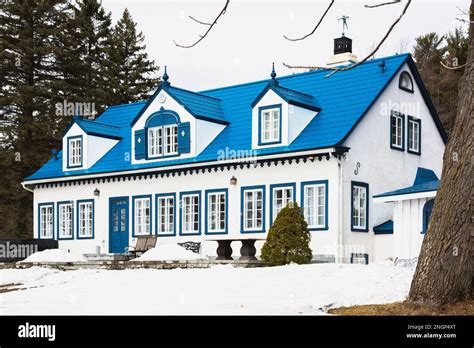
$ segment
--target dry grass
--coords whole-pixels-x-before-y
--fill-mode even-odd
[[[418,305],[405,302],[399,302],[387,304],[373,305],[365,305],[346,307],[335,308],[328,311],[330,314],[351,316],[352,315],[363,315],[374,316],[379,315],[383,316],[412,315],[422,315],[433,316],[444,315],[461,316],[474,315],[474,300],[467,300],[437,308],[425,305]]]

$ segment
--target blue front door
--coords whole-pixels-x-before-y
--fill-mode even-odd
[[[129,197],[116,197],[114,198],[110,198],[109,215],[109,253],[125,253],[128,246],[129,240]]]

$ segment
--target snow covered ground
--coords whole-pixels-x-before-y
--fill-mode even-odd
[[[91,270],[61,271],[35,267],[28,269],[0,270],[0,284],[23,283],[17,287],[25,290],[0,293],[0,314],[198,314],[324,314],[321,308],[329,306],[333,307],[361,304],[387,303],[403,300],[407,296],[414,271],[413,267],[394,266],[390,263],[368,265],[334,264],[291,265],[265,268],[234,268],[230,265],[213,267],[209,269],[183,269],[165,270],[147,269],[125,270]]]

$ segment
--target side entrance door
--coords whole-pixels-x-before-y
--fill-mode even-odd
[[[129,197],[115,197],[109,199],[109,252],[121,254],[126,252],[126,248],[128,247],[129,239]]]

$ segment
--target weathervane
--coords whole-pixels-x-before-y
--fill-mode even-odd
[[[338,21],[342,21],[343,28],[342,32],[342,36],[345,36],[344,30],[347,29],[348,29],[347,21],[349,18],[349,16],[346,16],[344,15],[340,18],[338,18]]]

